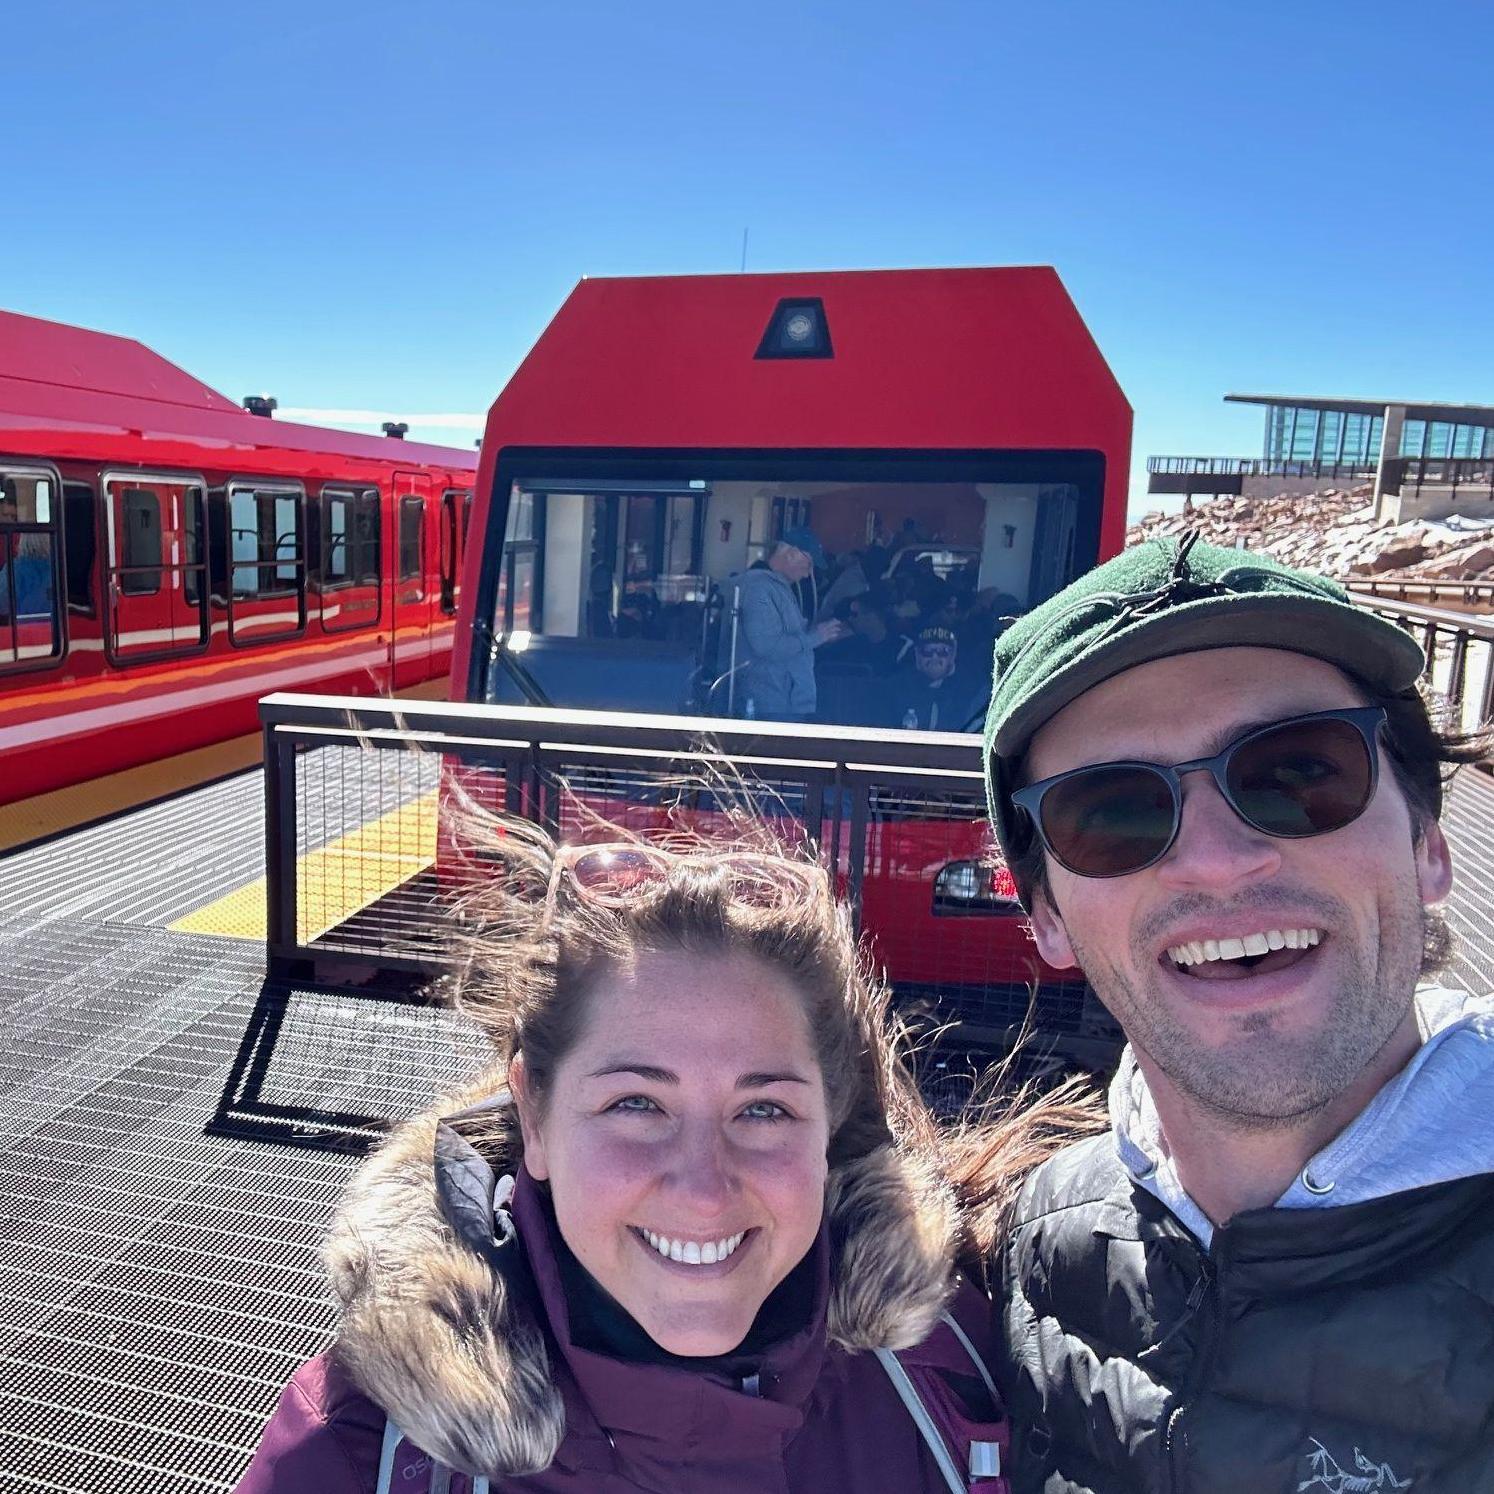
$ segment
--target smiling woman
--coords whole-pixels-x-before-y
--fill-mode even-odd
[[[916,1092],[883,986],[864,963],[849,916],[823,869],[748,836],[748,847],[618,840],[561,848],[534,826],[468,809],[455,838],[475,850],[461,1003],[489,1032],[500,1061],[469,1093],[398,1131],[355,1183],[327,1252],[344,1317],[336,1346],[294,1376],[239,1493],[512,1490],[969,1490],[1005,1494],[999,1467],[1009,1432],[984,1364],[990,1304],[956,1269],[965,1229],[938,1162],[947,1149]],[[1052,1105],[1022,1112],[984,1155],[1034,1160],[1038,1132],[1061,1133],[1066,1113]],[[989,1166],[966,1194],[983,1205],[1014,1179],[1015,1167]]]

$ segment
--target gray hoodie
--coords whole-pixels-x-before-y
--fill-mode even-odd
[[[1494,1015],[1494,999],[1438,987],[1426,987],[1414,998],[1424,1043],[1405,1068],[1387,1082],[1355,1120],[1311,1159],[1276,1204],[1282,1208],[1323,1208],[1359,1202],[1494,1171]],[[1208,1247],[1214,1227],[1182,1187],[1161,1138],[1160,1121],[1145,1080],[1127,1046],[1109,1093],[1110,1118],[1120,1158],[1134,1179],[1155,1195]],[[1307,1188],[1304,1178],[1310,1175],[1317,1190]]]
[[[791,582],[768,567],[754,567],[735,576],[728,581],[723,641],[729,647],[734,591],[741,596],[735,662],[742,666],[735,693],[739,712],[749,698],[758,716],[769,718],[806,717],[814,712],[817,702],[812,635]]]

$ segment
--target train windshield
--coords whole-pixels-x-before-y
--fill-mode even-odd
[[[485,555],[480,647],[474,651],[473,694],[488,701],[942,731],[976,730],[989,696],[992,645],[1011,621],[1096,563],[1103,461],[1096,453],[989,453],[969,459],[740,457],[599,461],[594,457],[500,464],[497,496],[507,512],[502,547]]]

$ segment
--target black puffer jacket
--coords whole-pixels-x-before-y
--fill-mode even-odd
[[[1019,1443],[1012,1472],[1015,1494],[1117,1494],[1131,1490],[1183,1494],[1345,1494],[1398,1489],[1420,1494],[1494,1494],[1494,1177],[1482,1176],[1337,1208],[1253,1210],[1217,1230],[1207,1253],[1161,1202],[1131,1181],[1108,1133],[1068,1149],[1036,1172],[1022,1196],[1007,1259],[1007,1396]]]

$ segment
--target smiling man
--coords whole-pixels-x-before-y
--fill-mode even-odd
[[[1494,1004],[1420,982],[1446,958],[1448,933],[1435,908],[1452,884],[1450,853],[1438,822],[1445,768],[1478,756],[1483,744],[1436,731],[1416,687],[1424,657],[1402,630],[1354,606],[1340,587],[1262,558],[1193,541],[1143,544],[1088,574],[1001,637],[986,742],[992,817],[1043,955],[1055,967],[1080,967],[1129,1039],[1110,1093],[1110,1132],[1064,1151],[1034,1174],[1018,1205],[1006,1252],[1007,1391],[1021,1440],[1013,1470],[1015,1494],[1166,1489],[1201,1494],[1400,1489],[1432,1494],[1494,1489]]]

